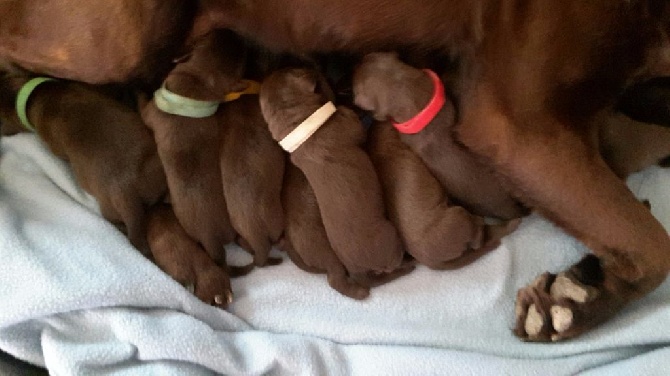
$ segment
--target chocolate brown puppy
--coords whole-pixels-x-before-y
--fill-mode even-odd
[[[501,238],[516,228],[520,220],[515,220],[503,225],[486,225],[483,218],[472,214],[462,207],[450,203],[445,190],[420,159],[409,147],[402,142],[398,133],[388,121],[373,125],[368,142],[369,155],[379,174],[389,215],[392,221],[397,227],[406,249],[416,260],[432,269],[452,269],[466,264],[475,260],[499,245]]]
[[[282,195],[282,202],[284,207],[286,225],[284,237],[280,248],[287,253],[293,262],[303,270],[313,273],[326,273],[329,285],[338,292],[353,299],[365,299],[369,294],[369,287],[360,284],[350,278],[346,269],[331,246],[324,227],[316,197],[303,172],[289,161],[286,165],[286,171]]]
[[[215,115],[218,103],[224,101],[226,94],[243,88],[242,76],[244,63],[244,47],[240,40],[229,32],[216,32],[205,37],[186,60],[177,65],[169,75],[161,89],[154,94],[154,99],[140,104],[143,119],[153,131],[159,154],[165,169],[174,211],[188,234],[202,244],[212,258],[221,263],[225,260],[225,245],[235,240],[235,233],[229,219],[228,210],[223,191],[220,162],[221,128]]]
[[[449,193],[469,207],[474,201],[476,207],[483,204],[489,208],[484,215],[507,212],[505,205],[514,200],[495,175],[469,151],[455,142],[453,132],[456,120],[452,102],[445,98],[445,104],[437,115],[419,133],[407,134],[402,132],[402,125],[398,126],[401,140],[418,154],[445,187]],[[432,101],[436,84],[426,72],[404,63],[393,53],[372,53],[365,56],[362,62],[356,69],[353,83],[356,102],[361,108],[372,111],[376,118],[403,122],[416,116]],[[625,177],[650,165],[657,164],[670,155],[670,131],[667,127],[636,121],[623,114],[604,114],[597,118],[598,128],[597,138],[601,153],[612,170],[620,176]],[[661,117],[665,108],[659,105],[656,112],[651,112],[647,109],[648,117]],[[634,91],[624,99],[631,101],[635,100]],[[637,92],[638,95],[652,95],[658,92]]]
[[[427,125],[417,133],[408,134],[400,132],[400,138],[425,164],[446,190],[447,194],[466,209],[478,215],[508,219],[517,218],[525,214],[524,208],[511,196],[488,166],[455,141],[452,132],[456,120],[453,102],[446,98],[443,105],[432,119],[427,119]],[[372,112],[378,120],[392,120],[398,123],[408,122],[420,113],[432,99],[436,93],[434,82],[425,72],[401,62],[395,53],[373,53],[365,56],[354,72],[353,87],[356,105]]]
[[[371,161],[362,148],[365,138],[365,133],[356,115],[349,109],[342,107],[336,108],[317,91],[317,80],[315,72],[307,69],[286,69],[275,72],[264,80],[261,90],[261,107],[274,139],[291,152],[291,161],[303,171],[315,193],[329,240],[336,253],[351,274],[366,274],[370,272],[392,272],[401,265],[403,254],[402,246],[395,229],[385,216],[380,184]],[[314,119],[322,114],[321,119]]]
[[[228,208],[232,226],[240,236],[239,243],[254,255],[254,264],[259,267],[268,263],[268,255],[273,245],[278,242],[284,230],[284,216],[281,201],[281,193],[284,176],[285,153],[272,138],[261,112],[257,95],[245,95],[236,100],[223,104],[220,108],[216,116],[222,131],[220,158],[223,189]],[[270,263],[277,264],[282,259],[270,259]]]
[[[131,242],[142,251],[146,250],[145,220],[147,207],[163,199],[167,192],[166,178],[151,134],[136,112],[113,99],[84,84],[62,81],[44,82],[34,90],[27,103],[27,117],[37,133],[55,155],[69,162],[79,184],[97,199],[102,215],[111,222],[123,225]],[[24,77],[4,78],[0,92],[0,110],[3,119],[2,128],[4,135],[24,131],[16,114],[14,103],[18,89],[30,79]]]

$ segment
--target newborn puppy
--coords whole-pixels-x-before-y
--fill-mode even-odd
[[[468,208],[482,215],[508,218],[522,214],[511,205],[515,201],[494,175],[490,173],[485,165],[474,159],[470,152],[454,142],[452,132],[455,121],[453,104],[447,99],[442,108],[428,125],[418,133],[410,134],[404,133],[403,124],[396,124],[403,142],[418,154],[452,196]],[[436,81],[423,71],[403,63],[392,53],[373,53],[365,56],[362,62],[355,71],[353,84],[356,104],[364,109],[373,111],[375,117],[385,120],[404,121],[421,113],[436,92]],[[653,164],[666,163],[670,153],[670,129],[659,125],[640,122],[622,114],[606,114],[597,118],[598,130],[596,137],[603,157],[613,171],[622,178]],[[645,91],[645,87],[634,87],[622,100],[622,108],[638,115],[629,103],[639,103],[643,100],[653,98],[655,106],[646,108],[642,117],[646,119],[663,120],[667,109],[662,99],[668,92],[653,86]]]
[[[406,249],[416,260],[432,269],[451,269],[470,263],[498,246],[501,238],[515,229],[520,220],[514,220],[505,225],[495,226],[485,225],[483,218],[473,215],[462,207],[450,204],[444,189],[416,154],[402,142],[398,133],[388,121],[373,125],[368,142],[369,154],[379,174],[389,215],[392,221],[397,227]]]
[[[225,261],[225,245],[234,240],[235,233],[231,225],[224,196],[219,156],[221,140],[220,127],[215,113],[219,102],[224,102],[226,94],[243,89],[244,84],[241,80],[245,58],[243,44],[237,37],[227,32],[217,32],[207,36],[194,50],[189,58],[176,66],[165,81],[163,88],[158,91],[151,102],[140,101],[142,118],[153,131],[159,154],[165,168],[174,212],[188,234],[201,243],[214,260],[220,263]]]
[[[329,241],[341,261],[352,275],[363,275],[369,272],[392,272],[400,266],[403,258],[402,246],[395,228],[385,217],[385,211],[380,184],[371,161],[362,148],[365,138],[365,132],[358,118],[353,111],[344,107],[336,108],[317,91],[317,79],[315,71],[304,69],[286,69],[275,72],[264,80],[261,90],[261,108],[273,136],[285,150],[291,152],[291,161],[302,170],[314,191]]]
[[[358,283],[350,278],[345,267],[335,253],[329,242],[319,209],[319,205],[312,189],[302,171],[291,163],[287,163],[282,196],[282,201],[285,212],[286,229],[280,248],[288,254],[290,258],[299,268],[312,273],[326,273],[329,285],[338,292],[353,299],[365,299],[369,294],[369,288]]]
[[[418,155],[446,190],[448,195],[476,215],[508,219],[517,218],[525,214],[526,210],[510,196],[499,180],[486,165],[477,160],[470,152],[455,142],[452,133],[452,127],[455,123],[455,110],[453,104],[446,98],[442,107],[433,107],[435,117],[422,129],[411,129],[412,123],[402,124],[409,121],[422,112],[427,103],[437,103],[436,96],[435,81],[424,72],[401,62],[395,53],[373,53],[365,56],[354,72],[353,87],[356,105],[363,109],[371,111],[378,120],[392,119],[401,133],[400,138],[406,144]]]
[[[187,234],[176,217],[170,205],[160,204],[149,209],[148,220],[147,239],[153,260],[162,270],[184,286],[201,300],[206,303],[215,305],[221,308],[225,308],[232,302],[233,298],[230,282],[230,276],[241,276],[248,273],[253,266],[237,268],[230,268],[230,274],[228,268],[217,265],[198,243]]]
[[[254,264],[259,267],[268,263],[268,255],[273,245],[278,242],[284,230],[284,222],[281,195],[284,172],[285,153],[273,139],[261,112],[257,95],[245,95],[236,100],[223,104],[216,115],[222,132],[220,158],[223,189],[232,225],[239,235],[239,242],[241,246],[254,254]],[[282,259],[269,259],[270,263],[277,264]]]
[[[167,192],[166,179],[152,136],[137,113],[111,98],[86,85],[63,81],[44,82],[31,93],[27,105],[27,117],[37,133],[55,155],[69,162],[79,184],[97,199],[102,215],[112,223],[124,225],[128,236],[133,245],[142,251],[146,251],[145,208],[163,199]],[[23,130],[14,108],[14,102],[18,91],[29,79],[24,77],[5,78],[0,89],[0,107],[3,117],[3,134],[10,134]]]

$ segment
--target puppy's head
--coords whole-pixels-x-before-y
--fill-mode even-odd
[[[292,68],[280,70],[272,74],[264,81],[261,96],[265,96],[274,98],[280,101],[298,103],[306,97],[309,97],[315,94],[317,83],[317,76],[315,71],[304,68]]]
[[[372,113],[377,120],[385,120],[394,118],[399,112],[403,112],[405,108],[410,106],[414,97],[424,89],[426,80],[424,72],[402,62],[396,53],[372,53],[365,56],[362,61],[355,69],[353,80],[354,101],[357,106]]]
[[[302,68],[291,68],[276,71],[266,78],[261,86],[260,97],[261,110],[265,119],[273,133],[280,130],[274,127],[286,128],[299,123],[326,102],[325,96],[318,91],[318,74],[314,70]]]

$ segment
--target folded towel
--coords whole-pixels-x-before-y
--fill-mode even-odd
[[[250,275],[232,281],[236,300],[227,312],[203,304],[138,253],[114,227],[101,218],[95,200],[77,186],[67,165],[52,156],[33,135],[18,135],[0,140],[0,349],[26,361],[45,367],[54,375],[112,375],[305,374],[354,375],[463,374],[572,374],[585,371],[589,374],[664,374],[670,367],[670,282],[628,307],[609,322],[572,341],[550,345],[522,343],[511,334],[516,290],[546,270],[557,272],[580,259],[586,250],[581,244],[538,216],[527,217],[517,231],[506,238],[497,250],[461,270],[440,272],[421,267],[406,277],[373,290],[369,299],[361,302],[345,298],[329,288],[323,275],[306,274],[290,263],[254,270]],[[650,199],[654,215],[667,227],[670,221],[670,170],[651,168],[628,179],[630,188],[640,197]],[[239,263],[251,259],[244,252],[231,246],[230,262]]]

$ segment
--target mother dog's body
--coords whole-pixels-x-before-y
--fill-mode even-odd
[[[411,1],[354,0],[348,1],[298,0],[290,2],[271,0],[203,0],[193,35],[211,27],[228,27],[273,49],[302,53],[342,50],[357,52],[404,47],[446,50],[458,59],[461,68],[458,141],[491,165],[509,185],[511,193],[586,243],[594,254],[559,276],[545,274],[518,294],[516,334],[527,340],[556,340],[575,336],[611,316],[623,305],[651,291],[665,279],[670,269],[670,240],[666,232],[599,157],[595,134],[598,118],[611,116],[617,96],[632,80],[664,65],[650,57],[658,57],[670,27],[670,6],[666,0],[567,0]],[[131,56],[139,59],[111,60],[117,65],[86,77],[86,70],[71,77],[92,82],[130,78],[138,69],[120,63],[140,61],[143,56]],[[55,61],[45,72],[72,72],[86,61]],[[106,45],[109,56],[121,56],[130,52],[122,46]],[[133,29],[132,34],[143,40],[152,37]],[[96,45],[84,46],[90,48],[92,61],[96,53]],[[164,33],[153,37],[160,46]],[[11,30],[0,33],[0,41]]]

